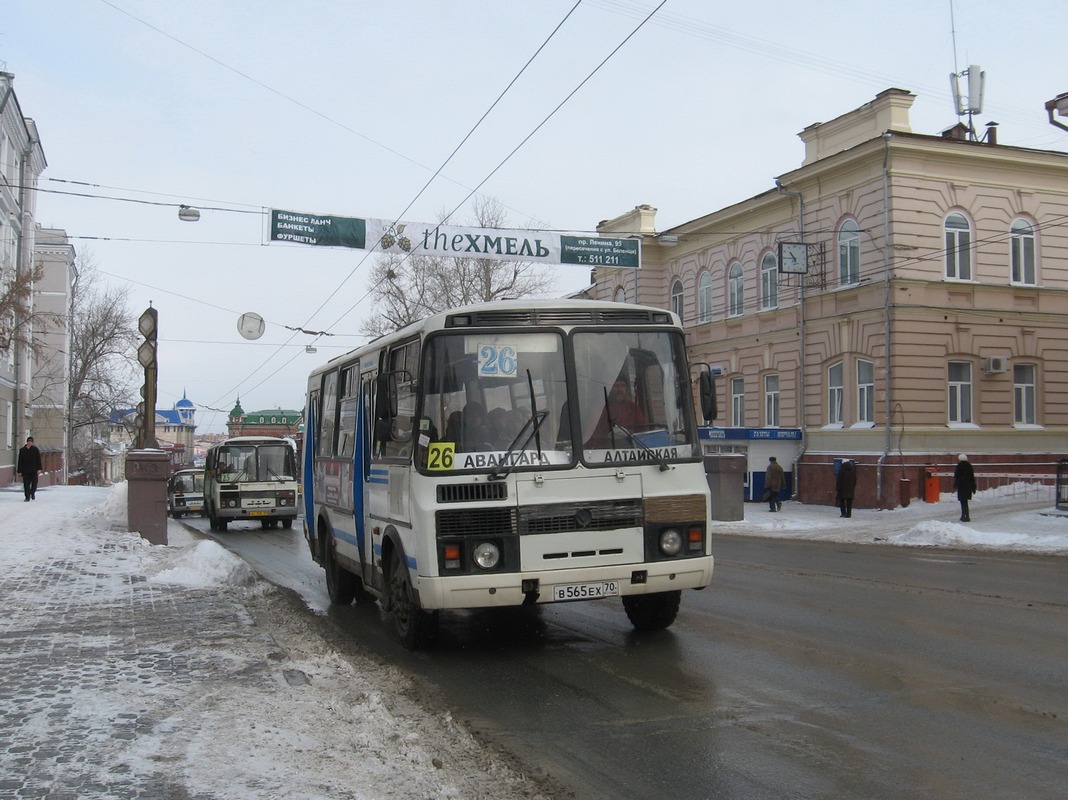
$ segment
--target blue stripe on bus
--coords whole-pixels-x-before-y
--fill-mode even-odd
[[[357,537],[341,529],[335,528],[331,528],[331,534],[335,539],[354,545],[358,545]]]
[[[315,527],[314,518],[314,444],[317,440],[317,417],[314,403],[308,403],[308,415],[305,427],[303,484],[305,529],[313,532]]]
[[[364,428],[364,401],[365,393],[361,390],[358,395],[356,411],[355,428],[355,435],[352,471],[352,502],[353,520],[356,533],[356,539],[355,543],[359,551],[362,562],[365,537],[364,487],[366,464]]]

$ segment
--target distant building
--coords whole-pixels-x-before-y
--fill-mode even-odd
[[[246,412],[242,409],[239,397],[228,417],[227,426],[229,436],[269,436],[299,440],[303,430],[303,411],[282,409],[278,408]]]
[[[173,408],[168,410],[157,408],[155,414],[155,435],[159,448],[169,453],[172,465],[176,468],[192,466],[195,454],[195,405],[183,394],[182,399],[176,402]],[[121,450],[123,454],[132,444],[134,436],[133,425],[136,409],[119,409],[112,413],[109,442],[113,450]]]

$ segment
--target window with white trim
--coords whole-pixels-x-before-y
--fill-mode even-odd
[[[1036,369],[1034,364],[1013,364],[1014,386],[1014,423],[1021,425],[1031,425],[1036,424]]]
[[[672,285],[671,290],[671,309],[679,318],[683,322],[683,302],[684,298],[683,291],[683,285],[681,280],[675,280]]]
[[[856,365],[857,373],[857,423],[874,422],[874,362],[864,359],[857,359]]]
[[[948,418],[950,423],[972,423],[972,364],[968,362],[949,361],[948,366]]]
[[[843,423],[843,399],[844,395],[843,374],[843,363],[839,362],[829,367],[827,372],[828,400],[828,424],[834,425]]]
[[[972,280],[971,253],[971,233],[969,221],[961,213],[951,213],[946,219],[944,224],[945,242],[945,258],[946,278],[960,280]]]
[[[780,407],[779,384],[779,376],[776,374],[770,374],[765,376],[764,381],[764,423],[766,427],[779,427]]]
[[[728,278],[729,316],[739,316],[743,314],[744,308],[744,279],[743,268],[739,262],[735,262],[730,268]]]
[[[699,322],[709,322],[712,318],[712,278],[708,271],[701,272],[699,280],[698,301],[698,316]]]
[[[772,309],[777,307],[778,264],[775,255],[769,252],[763,258],[761,262],[761,309]]]
[[[852,220],[845,220],[841,226],[838,236],[839,280],[840,285],[846,285],[858,283],[860,279],[860,239],[859,228],[856,222]]]
[[[731,380],[731,425],[734,427],[744,427],[745,423],[745,407],[744,378],[740,377],[736,377]]]
[[[1011,279],[1013,283],[1028,285],[1035,285],[1036,279],[1035,236],[1033,227],[1026,220],[1018,219],[1012,223],[1010,230],[1010,241]]]

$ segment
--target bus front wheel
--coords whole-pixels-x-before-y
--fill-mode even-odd
[[[667,628],[675,621],[681,600],[681,591],[671,591],[642,595],[629,595],[622,598],[625,611],[634,628],[639,631],[655,631]]]
[[[357,589],[357,577],[337,563],[331,540],[324,540],[324,565],[328,595],[332,603],[338,605],[349,605],[355,597]]]
[[[401,554],[395,553],[391,560],[389,587],[389,602],[396,631],[402,643],[407,649],[416,650],[423,649],[430,645],[435,635],[438,619],[438,613],[425,611],[417,603],[412,585],[408,568]]]

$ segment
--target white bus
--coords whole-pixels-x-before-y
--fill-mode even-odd
[[[619,596],[634,627],[650,631],[670,626],[676,617],[682,589],[702,589],[711,581],[710,496],[700,454],[683,334],[674,315],[661,309],[590,301],[514,301],[465,307],[439,313],[329,362],[309,375],[304,448],[304,531],[313,559],[325,568],[329,598],[336,604],[378,598],[407,648],[422,648],[432,640],[440,610],[537,604]]]
[[[209,448],[205,458],[204,479],[204,498],[205,514],[213,531],[226,531],[229,522],[237,520],[258,520],[263,528],[275,527],[280,523],[286,529],[290,529],[299,512],[297,503],[298,487],[296,458],[293,446],[286,440],[274,437],[247,437],[230,438]]]

